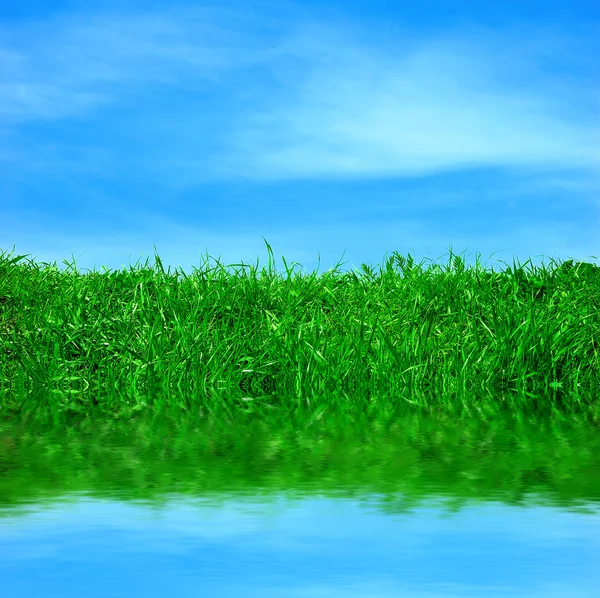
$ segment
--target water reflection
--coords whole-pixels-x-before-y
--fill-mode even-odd
[[[308,417],[229,421],[179,417],[120,422],[93,419],[56,426],[8,421],[0,425],[0,578],[13,596],[165,596],[418,596],[596,596],[600,581],[600,435],[595,424],[579,419],[508,417],[484,421],[466,417],[404,412],[367,420],[358,415],[341,420],[327,414],[315,421]]]

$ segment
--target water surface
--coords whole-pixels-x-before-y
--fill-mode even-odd
[[[319,420],[293,419],[212,421],[205,418],[146,418],[125,422],[93,419],[57,425],[13,421],[0,424],[0,580],[11,596],[267,596],[441,597],[448,596],[597,596],[600,583],[600,438],[596,424],[576,419],[513,417],[482,419],[404,412],[373,420],[324,414]]]

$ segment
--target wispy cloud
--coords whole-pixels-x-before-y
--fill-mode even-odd
[[[470,25],[449,33],[427,35],[389,26],[368,33],[346,20],[321,22],[298,10],[298,19],[282,19],[246,9],[182,8],[153,14],[141,13],[56,16],[51,20],[4,29],[0,58],[3,101],[0,106],[2,128],[18,138],[18,157],[33,168],[52,163],[75,171],[101,151],[117,172],[126,158],[133,171],[171,187],[191,186],[210,180],[241,179],[263,181],[417,176],[466,168],[480,167],[556,169],[578,168],[597,176],[600,159],[599,83],[590,74],[591,55],[599,49],[591,28],[575,38],[547,28],[513,28],[500,32]],[[85,129],[88,122],[105,122],[104,137],[97,130],[89,143],[81,139],[45,144],[30,132],[65,120]],[[0,155],[15,161],[17,154],[4,147]],[[66,158],[75,151],[82,161]]]

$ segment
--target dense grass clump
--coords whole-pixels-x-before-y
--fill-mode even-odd
[[[378,274],[363,263],[362,272],[338,273],[337,268],[322,275],[299,276],[285,262],[286,276],[278,276],[272,265],[272,251],[268,243],[269,271],[241,263],[233,275],[220,265],[191,273],[165,271],[157,254],[154,267],[115,271],[78,273],[73,262],[65,272],[50,264],[18,263],[27,256],[0,256],[0,411],[18,411],[34,404],[60,411],[128,413],[145,408],[177,407],[190,411],[223,411],[335,407],[342,410],[402,403],[434,408],[459,405],[477,410],[489,402],[502,409],[520,409],[600,412],[597,392],[600,382],[600,268],[590,263],[567,261],[555,269],[510,267],[504,272],[484,271],[478,262],[473,270],[451,252],[448,266],[425,269],[395,252]]]

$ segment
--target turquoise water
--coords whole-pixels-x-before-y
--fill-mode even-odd
[[[293,500],[282,496],[267,504],[257,500],[232,498],[217,506],[200,499],[191,501],[175,496],[159,508],[110,500],[97,500],[79,496],[46,508],[32,506],[27,514],[6,513],[0,527],[0,577],[10,596],[278,596],[434,597],[441,596],[598,596],[600,587],[600,514],[574,513],[546,507],[510,507],[500,504],[472,505],[451,513],[441,504],[429,504],[401,514],[383,514],[377,506],[384,497],[366,496],[360,501],[311,497]]]
[[[457,597],[461,596],[600,597],[600,437],[596,426],[585,422],[493,421],[456,420],[405,415],[377,425],[333,420],[305,426],[297,422],[262,424],[227,422],[222,427],[195,422],[95,422],[34,430],[30,424],[0,424],[0,576],[3,597],[135,596],[355,597]]]

